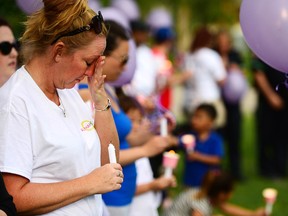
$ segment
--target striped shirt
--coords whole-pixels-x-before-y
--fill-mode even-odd
[[[211,216],[212,214],[213,209],[209,201],[206,197],[199,199],[195,198],[196,193],[197,194],[199,190],[197,189],[190,189],[182,193],[177,197],[176,198],[173,203],[169,208],[165,210],[163,216],[191,216],[191,213],[195,210],[199,211],[204,216]]]

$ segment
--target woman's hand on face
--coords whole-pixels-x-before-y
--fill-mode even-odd
[[[117,163],[113,163],[111,164],[107,164],[98,168],[94,170],[89,174],[87,176],[87,183],[90,187],[90,193],[91,195],[96,194],[101,194],[120,189],[124,179],[124,175],[123,174],[121,165]]]
[[[100,56],[94,63],[94,74],[90,77],[88,77],[88,80],[89,88],[95,108],[98,109],[103,109],[107,103],[107,94],[106,94],[104,86],[106,75],[103,75],[103,66],[105,62],[105,56]]]

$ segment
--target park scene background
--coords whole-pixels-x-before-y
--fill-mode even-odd
[[[150,0],[137,0],[136,2],[139,8],[141,16],[144,19],[152,9],[159,7],[164,8],[171,13],[173,20],[173,24],[177,35],[176,46],[179,52],[183,52],[187,51],[191,37],[191,33],[197,26],[205,24],[211,26],[212,29],[224,28],[233,30],[235,39],[234,44],[242,54],[245,61],[244,70],[249,83],[249,88],[242,100],[242,116],[243,120],[242,125],[241,149],[243,160],[242,166],[245,179],[237,183],[235,192],[231,200],[233,203],[241,205],[248,208],[254,209],[265,204],[262,195],[263,188],[271,187],[278,190],[278,197],[273,209],[273,216],[283,216],[288,215],[288,179],[266,179],[259,176],[257,172],[257,155],[256,138],[255,112],[257,105],[257,93],[254,88],[251,74],[249,67],[251,54],[241,34],[241,29],[239,23],[239,9],[241,4],[240,0]],[[26,15],[17,4],[16,0],[0,0],[0,15],[10,22],[17,38],[21,37],[23,30],[23,22],[25,21]],[[173,111],[177,117],[177,121],[182,122],[182,118],[180,105],[183,91],[180,85],[173,90],[174,98]],[[183,188],[181,184],[181,180],[183,169],[183,162],[181,160],[175,173],[178,179],[178,184],[177,188],[171,189],[168,193],[175,197]],[[111,2],[107,0],[99,1],[103,7],[108,7]],[[226,157],[223,166],[227,166]]]

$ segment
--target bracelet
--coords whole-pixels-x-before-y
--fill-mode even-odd
[[[100,112],[109,110],[111,106],[111,103],[110,98],[107,98],[108,104],[102,109],[96,109],[94,105],[94,107],[95,111]]]

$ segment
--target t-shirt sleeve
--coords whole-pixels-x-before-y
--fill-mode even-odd
[[[33,162],[33,157],[32,152],[29,121],[25,115],[19,113],[17,110],[21,109],[21,105],[24,106],[24,104],[18,104],[16,105],[11,105],[11,108],[3,109],[0,112],[0,117],[1,121],[0,128],[0,169],[2,172],[6,172],[15,174],[26,177],[27,179],[31,179],[31,174]]]

